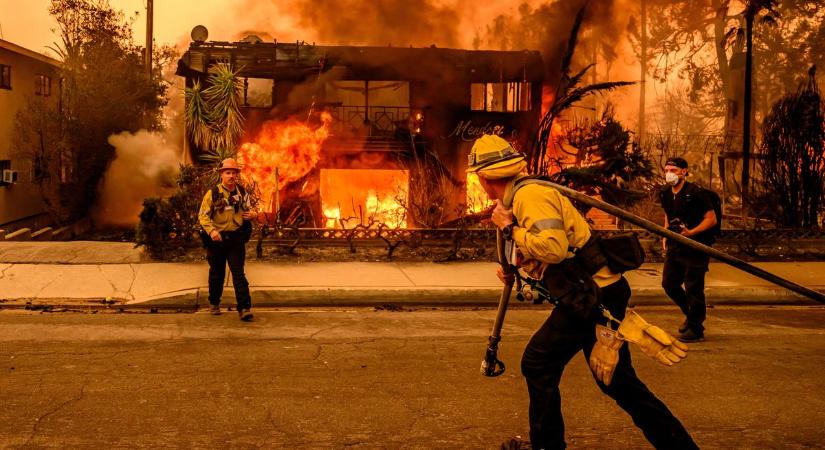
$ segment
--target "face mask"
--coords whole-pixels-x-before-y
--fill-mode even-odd
[[[675,186],[679,183],[680,179],[678,175],[674,173],[670,172],[669,172],[665,174],[665,180],[669,185],[674,186]]]

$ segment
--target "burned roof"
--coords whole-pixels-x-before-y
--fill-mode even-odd
[[[518,81],[541,82],[545,71],[539,51],[501,51],[452,49],[432,47],[421,48],[391,47],[321,46],[303,43],[277,43],[211,42],[192,42],[189,49],[178,62],[177,75],[189,77],[203,77],[211,65],[221,61],[231,62],[242,77],[300,81],[306,78],[335,68],[340,71],[339,79],[431,81],[435,79],[465,80],[469,82],[489,82]]]

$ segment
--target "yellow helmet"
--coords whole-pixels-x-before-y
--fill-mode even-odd
[[[485,134],[474,142],[473,146],[468,156],[468,165],[467,172],[470,173],[474,172],[483,177],[488,178],[503,178],[516,175],[526,167],[525,155],[517,151],[504,139],[496,135]]]

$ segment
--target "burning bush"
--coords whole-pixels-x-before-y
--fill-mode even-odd
[[[552,175],[555,181],[592,195],[600,195],[605,201],[625,208],[645,197],[645,192],[653,189],[653,165],[629,132],[613,116],[612,109],[608,108],[600,120],[592,122],[586,121],[573,125],[566,130],[565,141],[561,148],[561,154],[551,160],[558,172]]]

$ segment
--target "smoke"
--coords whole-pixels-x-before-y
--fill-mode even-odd
[[[287,5],[281,0],[243,0],[237,9],[245,12],[234,17],[231,26],[235,32],[229,34],[239,39],[248,34],[255,34],[269,41],[276,39],[280,42],[292,42],[299,40],[326,45],[362,45],[403,47],[407,46],[424,47],[435,45],[439,47],[465,48],[469,46],[476,27],[470,23],[479,14],[478,9],[489,10],[490,4],[482,8],[468,0],[421,0],[412,2],[404,0],[378,0],[371,2],[356,0],[295,0]],[[493,0],[492,3],[508,4],[502,0]],[[220,24],[219,29],[227,29],[227,24]],[[495,12],[502,12],[501,7],[496,7]],[[241,33],[237,30],[247,30]]]
[[[447,5],[439,5],[430,0],[411,1],[399,0],[380,0],[369,2],[358,0],[301,0],[297,7],[301,25],[314,29],[317,37],[322,42],[332,44],[359,45],[428,46],[433,44],[443,47],[453,47],[459,44],[458,31],[460,16],[456,9]]]
[[[514,13],[496,15],[484,29],[477,33],[473,43],[474,48],[502,50],[534,49],[541,51],[545,64],[545,87],[552,91],[558,84],[561,73],[561,60],[578,11],[586,4],[584,19],[579,33],[572,66],[573,72],[595,63],[588,76],[582,83],[610,81],[633,81],[639,78],[638,60],[628,39],[626,31],[634,13],[639,7],[625,0],[547,0],[542,2],[522,2]],[[621,121],[635,122],[638,102],[628,97],[638,94],[638,88],[634,87],[620,90],[610,94],[611,101],[616,104],[615,111]]]
[[[141,130],[135,133],[126,132],[109,136],[108,141],[116,150],[116,156],[110,165],[103,179],[97,204],[92,216],[97,226],[134,226],[137,222],[144,198],[170,194],[174,187],[181,160],[181,150],[177,144],[172,143],[168,134]]]

